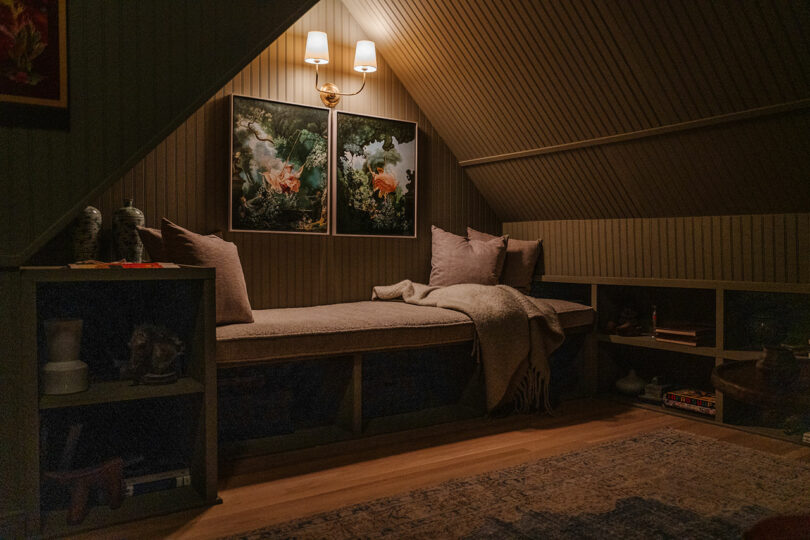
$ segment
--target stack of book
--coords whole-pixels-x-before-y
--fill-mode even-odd
[[[810,444],[810,432],[805,432],[803,435],[802,442],[806,444]]]
[[[126,478],[124,480],[125,495],[130,497],[149,493],[187,486],[191,484],[190,470],[187,468],[184,468],[151,474]]]
[[[655,327],[655,340],[659,341],[695,347],[709,345],[713,342],[714,328],[710,326],[687,324],[671,324],[673,325]]]
[[[688,389],[682,389],[664,392],[663,404],[667,406],[686,410],[712,416],[716,416],[716,399],[714,393]]]

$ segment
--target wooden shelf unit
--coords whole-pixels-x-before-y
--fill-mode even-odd
[[[14,380],[9,400],[17,406],[13,409],[15,432],[0,431],[4,448],[10,448],[7,461],[0,462],[0,472],[9,482],[0,486],[0,497],[23,514],[25,536],[57,536],[217,502],[216,385],[216,372],[214,361],[215,319],[214,294],[214,270],[209,268],[76,270],[50,267],[45,268],[25,267],[13,272],[5,272],[1,283],[4,302],[17,307],[13,325],[5,331],[17,339],[11,345],[5,344],[1,352],[7,357],[0,364],[0,379]],[[189,429],[193,436],[189,441],[191,486],[126,498],[122,507],[114,510],[101,506],[92,507],[86,519],[79,525],[67,526],[64,510],[46,511],[41,506],[40,424],[46,412],[60,409],[60,414],[73,414],[70,409],[103,407],[110,404],[175,397],[189,395],[189,406],[193,414],[189,421]],[[42,336],[37,337],[44,317],[40,311],[50,298],[71,287],[107,288],[114,291],[121,287],[140,287],[147,282],[149,287],[180,287],[196,299],[187,315],[189,331],[184,376],[174,383],[163,385],[134,385],[129,381],[91,382],[89,389],[80,393],[65,395],[39,395]],[[80,307],[87,312],[100,309],[107,313],[117,313],[128,306],[105,305],[104,295],[89,299]],[[148,298],[149,305],[160,306],[161,298]],[[82,355],[87,354],[88,345],[83,341]],[[110,326],[122,323],[112,316]],[[132,328],[123,328],[119,331],[131,333]]]
[[[563,284],[567,286],[582,286],[590,289],[591,306],[599,313],[599,295],[601,287],[610,286],[651,288],[698,289],[714,291],[714,319],[715,333],[713,346],[695,347],[657,341],[650,335],[629,337],[615,335],[597,334],[597,341],[600,345],[609,344],[702,357],[714,360],[715,366],[730,362],[759,359],[763,353],[759,351],[732,348],[736,345],[726,343],[727,333],[725,329],[727,294],[747,293],[790,294],[806,295],[810,307],[810,283],[786,283],[669,279],[633,278],[586,276],[547,275],[535,277],[536,281],[547,284]],[[617,395],[611,391],[600,396],[667,413],[710,422],[718,422],[743,430],[793,442],[800,443],[800,437],[786,435],[778,429],[728,423],[724,413],[724,395],[716,391],[717,415],[714,419],[708,416],[656,405]],[[594,380],[598,380],[598,364],[597,373],[591,375]]]

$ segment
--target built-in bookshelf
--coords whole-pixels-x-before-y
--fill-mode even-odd
[[[763,357],[762,341],[769,338],[804,343],[810,339],[810,284],[667,279],[587,277],[577,276],[543,276],[534,283],[534,294],[588,303],[598,312],[597,339],[599,345],[598,360],[590,377],[594,381],[589,390],[603,397],[642,407],[709,422],[718,423],[794,442],[801,442],[801,434],[787,434],[775,423],[768,424],[768,414],[754,411],[752,407],[715,391],[716,415],[710,416],[649,403],[617,392],[614,383],[632,368],[647,382],[655,375],[672,388],[681,387],[714,392],[711,380],[716,367],[730,362],[753,361]],[[672,321],[688,321],[698,327],[708,326],[714,330],[697,346],[656,340],[653,322],[654,310],[657,326],[665,326]],[[638,335],[621,335],[607,331],[627,307],[636,314]]]
[[[80,269],[23,267],[13,278],[18,308],[16,322],[18,345],[0,375],[14,378],[13,395],[16,435],[9,445],[15,470],[3,471],[12,486],[4,496],[8,516],[20,515],[25,536],[65,536],[85,530],[217,502],[216,373],[214,362],[214,271],[206,268],[142,269]],[[104,489],[93,487],[86,514],[78,523],[70,523],[69,513],[72,502],[70,490],[53,479],[97,467],[110,460],[121,460],[125,476],[156,474],[179,467],[188,472],[181,487],[162,487],[154,492],[125,496],[120,506],[108,503]],[[63,318],[83,320],[80,359],[88,364],[88,389],[70,394],[44,395],[40,373],[48,358],[44,321]],[[144,323],[165,329],[183,343],[183,352],[176,360],[177,380],[164,384],[135,384],[122,367],[130,361],[129,340],[134,328]]]

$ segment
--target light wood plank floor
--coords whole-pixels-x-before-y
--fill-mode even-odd
[[[203,539],[241,532],[343,506],[439,483],[449,479],[468,476],[570,451],[643,432],[670,427],[810,463],[810,448],[668,414],[597,400],[580,400],[565,403],[558,417],[517,416],[493,420],[478,420],[430,428],[405,437],[401,434],[378,437],[359,446],[357,441],[338,449],[341,453],[331,457],[313,457],[322,450],[309,450],[283,456],[245,459],[221,466],[220,494],[224,504],[205,509],[189,511],[96,531],[79,538],[164,538]]]

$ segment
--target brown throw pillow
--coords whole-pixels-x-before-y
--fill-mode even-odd
[[[498,283],[500,269],[503,265],[506,243],[506,237],[495,237],[487,241],[471,240],[445,231],[432,225],[432,252],[430,282],[430,286],[445,286],[463,283],[473,283],[487,285],[494,285]]]
[[[526,293],[530,291],[535,268],[540,254],[540,240],[527,241],[508,238],[505,261],[499,282]],[[500,238],[495,236],[477,231],[468,227],[467,231],[469,239],[483,241]]]
[[[254,322],[245,281],[236,245],[214,236],[203,236],[187,230],[163,218],[161,230],[163,241],[164,255],[173,262],[190,265],[214,267],[216,271],[216,325]]]
[[[164,255],[162,235],[161,230],[157,229],[138,226],[136,228],[139,236],[145,248],[150,261],[157,262],[168,262]]]

